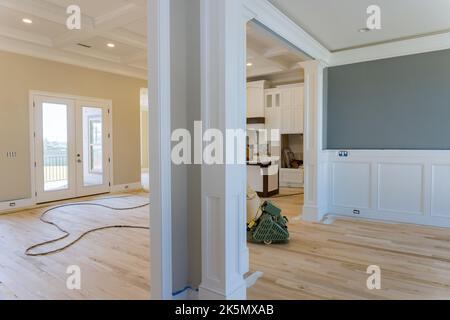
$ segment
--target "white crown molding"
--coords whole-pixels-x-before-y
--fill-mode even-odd
[[[112,31],[108,31],[99,33],[100,36],[110,39],[111,41],[115,41],[141,49],[147,49],[147,38],[143,36],[134,33],[125,29],[119,29]]]
[[[6,27],[4,26],[0,26],[0,36],[32,43],[43,46],[50,47],[52,46],[52,41],[49,37],[41,36],[28,32],[13,28]]]
[[[447,49],[450,49],[450,32],[439,34],[392,42],[365,47],[353,49],[332,53],[330,63],[331,66],[336,66],[382,59],[409,55],[429,52]]]
[[[0,50],[34,57],[82,67],[121,75],[146,80],[147,78],[147,72],[144,70],[107,61],[87,56],[83,56],[70,52],[42,46],[31,43],[0,36]]]
[[[258,21],[264,25],[274,26],[273,32],[274,32],[298,48],[302,48],[302,51],[311,56],[322,61],[327,65],[331,57],[331,52],[310,35],[298,25],[288,18],[280,11],[268,1],[256,0],[244,0],[244,4],[249,12],[251,12],[253,17]]]

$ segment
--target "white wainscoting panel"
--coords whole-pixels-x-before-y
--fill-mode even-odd
[[[432,216],[448,218],[450,219],[450,191],[449,187],[450,179],[450,165],[432,165],[432,195],[431,214]]]
[[[328,175],[328,214],[348,216],[365,219],[370,219],[446,227],[450,227],[450,151],[374,150],[327,150],[327,154],[329,166]]]
[[[332,164],[332,175],[331,179],[332,187],[332,202],[333,206],[337,206],[353,208],[364,208],[368,209],[370,207],[371,173],[371,163],[352,163],[336,162]]]
[[[380,163],[378,166],[378,209],[381,211],[387,211],[410,214],[423,214],[423,200],[424,196],[423,191],[423,176],[424,166],[420,164],[390,163]]]

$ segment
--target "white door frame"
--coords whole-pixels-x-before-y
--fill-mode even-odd
[[[321,91],[323,78],[317,75],[330,60],[330,52],[266,0],[201,0],[201,42],[202,62],[202,118],[204,129],[211,128],[223,129],[230,128],[245,130],[246,118],[245,102],[246,64],[245,28],[248,21],[255,19],[318,61],[309,70],[311,84],[306,83],[308,95],[305,99],[305,119],[313,119],[305,133],[306,142],[315,153],[310,158],[305,173],[311,186],[305,193],[312,193],[308,218],[317,221],[320,217],[318,208],[327,207],[318,203],[322,198],[317,191],[323,187],[319,173],[324,169],[318,167],[319,154],[322,150],[322,142],[318,139],[322,136],[321,110],[322,106]],[[171,191],[170,108],[170,73],[171,69],[170,50],[170,0],[149,0],[148,13],[149,53],[149,89],[150,153],[151,225],[152,297],[158,299],[172,299]],[[246,166],[210,166],[202,165],[202,281],[199,298],[246,298],[243,276],[248,270],[248,252],[245,235],[245,194]],[[215,178],[206,180],[205,175]]]
[[[108,126],[110,138],[108,143],[108,147],[111,161],[109,165],[109,175],[111,183],[109,189],[111,192],[111,188],[114,184],[113,177],[114,168],[113,145],[113,109],[112,100],[95,98],[89,97],[66,94],[35,90],[29,90],[29,116],[30,138],[30,151],[31,199],[33,204],[37,204],[36,170],[35,165],[36,159],[35,136],[35,109],[34,96],[41,96],[52,97],[61,99],[74,100],[74,105],[75,107],[78,101],[88,101],[95,102],[110,106],[108,107],[110,113]]]

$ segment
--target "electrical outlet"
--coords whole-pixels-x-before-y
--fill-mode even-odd
[[[339,157],[345,157],[345,158],[349,156],[349,152],[347,151],[339,151],[338,154]]]
[[[355,210],[357,209],[353,210],[353,214],[358,215],[360,215],[360,210]]]
[[[6,153],[6,157],[9,158],[16,158],[17,156],[17,152],[13,151],[9,151]]]

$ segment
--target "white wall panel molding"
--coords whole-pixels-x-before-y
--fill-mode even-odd
[[[246,283],[243,276],[248,270],[249,255],[246,240],[246,191],[247,177],[245,165],[202,165],[202,280],[199,292],[199,299],[246,299]],[[228,129],[246,129],[246,124],[246,82],[245,76],[246,62],[246,22],[253,16],[243,8],[241,0],[201,0],[201,27],[202,83],[202,112],[203,130],[214,128],[224,132]]]
[[[339,150],[327,150],[327,156],[330,163],[329,178],[329,203],[328,214],[349,216],[361,218],[401,222],[446,227],[450,227],[450,151],[402,150],[348,150],[348,157],[339,157]]]

